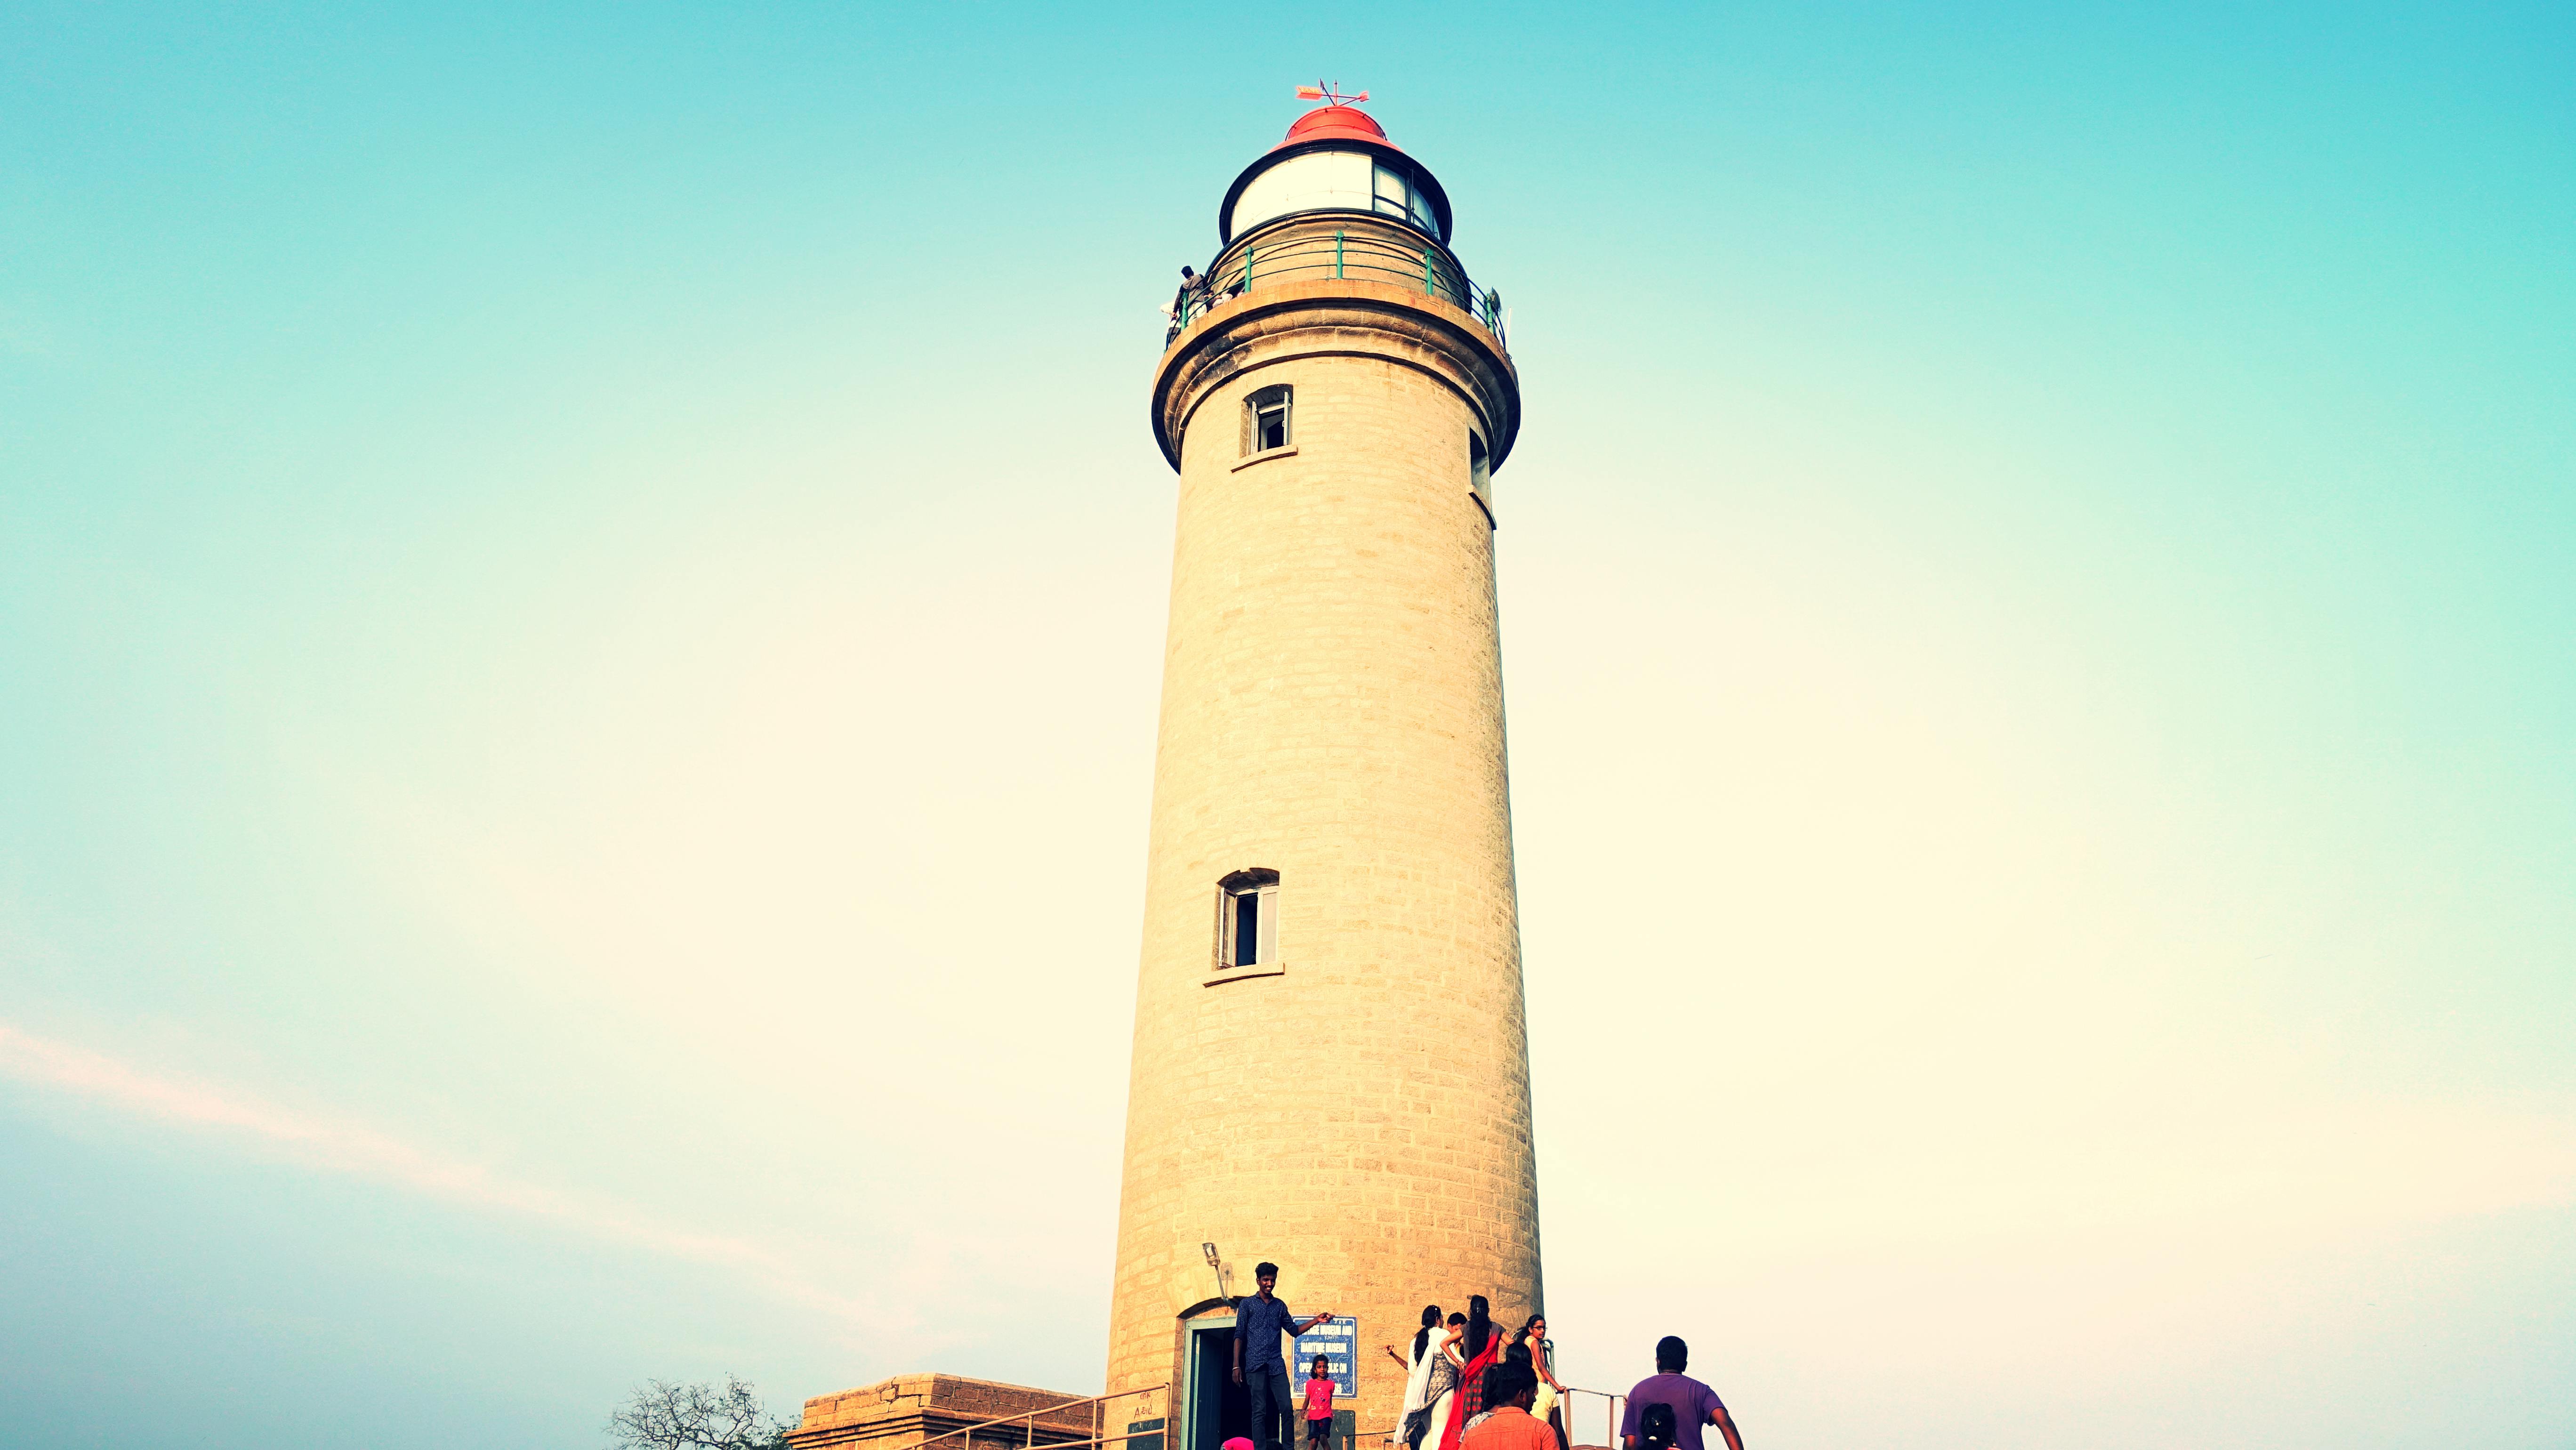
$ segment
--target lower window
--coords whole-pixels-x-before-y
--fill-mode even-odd
[[[1278,961],[1277,930],[1280,873],[1266,868],[1251,868],[1224,876],[1219,885],[1215,957],[1219,969],[1273,965]]]

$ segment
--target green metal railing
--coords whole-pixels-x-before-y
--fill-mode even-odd
[[[1359,280],[1392,284],[1438,298],[1469,312],[1500,341],[1504,333],[1504,312],[1498,292],[1477,290],[1440,248],[1402,246],[1372,234],[1337,230],[1328,236],[1319,233],[1293,237],[1267,246],[1249,245],[1232,261],[1175,299],[1167,339],[1210,311],[1260,286],[1315,280]]]

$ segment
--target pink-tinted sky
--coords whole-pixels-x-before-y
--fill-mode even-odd
[[[2576,34],[2548,8],[1555,10],[1382,7],[1360,23],[1207,10],[141,9],[27,5],[0,51],[0,1221],[0,1397],[30,1443],[372,1444],[581,1445],[637,1381],[744,1373],[777,1404],[925,1367],[1084,1392],[1100,1380],[1172,497],[1143,396],[1174,267],[1206,259],[1223,186],[1294,118],[1293,83],[1339,78],[1447,183],[1464,262],[1511,305],[1529,423],[1496,489],[1549,1305],[1567,1376],[1615,1387],[1681,1332],[1757,1446],[2567,1445],[2576,1346],[2576,493],[2566,399],[2576,394]]]

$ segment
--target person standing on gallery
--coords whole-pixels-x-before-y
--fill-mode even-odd
[[[1504,1338],[1493,1330],[1489,1303],[1484,1295],[1471,1296],[1460,1348],[1459,1387],[1453,1398],[1454,1404],[1447,1416],[1440,1450],[1459,1450],[1465,1424],[1484,1411],[1485,1376],[1503,1360]]]
[[[1236,1300],[1233,1371],[1235,1383],[1248,1387],[1254,1434],[1262,1450],[1281,1450],[1282,1439],[1277,1421],[1289,1414],[1293,1404],[1281,1339],[1318,1327],[1332,1319],[1329,1311],[1318,1314],[1301,1326],[1273,1291],[1279,1271],[1277,1264],[1265,1261],[1256,1266],[1257,1295]]]
[[[1664,1405],[1672,1411],[1677,1436],[1674,1450],[1704,1450],[1702,1426],[1717,1425],[1730,1450],[1743,1450],[1743,1443],[1728,1411],[1712,1387],[1685,1374],[1689,1355],[1686,1343],[1677,1336],[1665,1336],[1655,1347],[1657,1374],[1639,1382],[1630,1392],[1621,1432],[1625,1450],[1639,1450],[1643,1415],[1649,1406]]]

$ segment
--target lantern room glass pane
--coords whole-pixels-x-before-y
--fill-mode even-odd
[[[1254,177],[1237,199],[1231,218],[1231,231],[1237,234],[1259,223],[1296,212],[1323,209],[1370,210],[1374,202],[1371,158],[1364,153],[1327,151],[1294,156],[1273,165]]]
[[[1398,169],[1379,163],[1374,167],[1375,185],[1375,212],[1410,221],[1412,188],[1408,177]]]
[[[1399,172],[1381,163],[1374,167],[1376,210],[1389,214],[1401,216],[1406,214],[1408,189],[1407,179]]]

